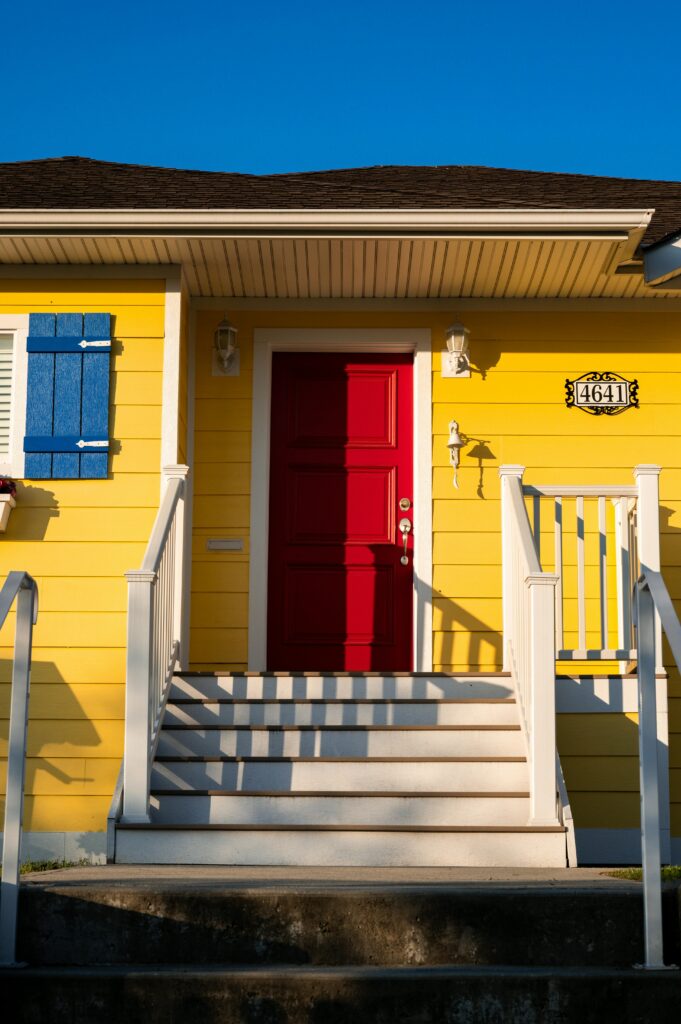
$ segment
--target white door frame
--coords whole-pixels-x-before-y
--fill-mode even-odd
[[[432,672],[432,422],[431,329],[362,329],[258,328],[254,332],[249,591],[248,671],[265,671],[267,655],[267,607],[272,357],[274,351],[303,352],[337,352],[414,353],[413,417],[414,427],[414,603],[413,629],[414,671]]]

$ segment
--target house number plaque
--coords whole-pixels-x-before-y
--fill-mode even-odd
[[[568,408],[575,407],[594,415],[613,415],[618,414],[632,407],[638,408],[638,380],[629,381],[614,372],[589,372],[573,380],[565,379],[566,403]]]

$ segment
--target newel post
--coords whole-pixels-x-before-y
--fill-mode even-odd
[[[188,662],[187,621],[184,597],[186,568],[185,561],[186,550],[185,539],[185,511],[189,466],[181,464],[163,466],[163,479],[168,482],[174,479],[182,480],[182,485],[175,513],[174,539],[175,551],[173,603],[173,639],[180,643],[178,668],[186,668]]]
[[[513,598],[513,566],[511,554],[513,541],[512,514],[512,507],[510,489],[513,480],[518,480],[521,485],[525,467],[520,465],[505,465],[499,467],[499,474],[501,481],[502,556],[502,585],[503,671],[511,671],[511,666],[508,646],[511,638],[511,610]]]
[[[637,537],[639,562],[643,571],[648,568],[658,572],[661,571],[659,503],[659,478],[662,467],[652,464],[644,464],[634,467],[634,476],[638,489],[637,516]],[[661,625],[659,615],[655,614],[655,667],[657,673],[663,673]]]
[[[152,646],[152,592],[156,579],[155,571],[133,570],[125,573],[128,584],[128,609],[124,755],[124,796],[122,821],[129,823],[149,823],[150,736],[151,726],[150,688]]]
[[[530,681],[529,721],[530,791],[530,822],[535,825],[552,825],[557,823],[556,785],[555,634],[555,593],[559,578],[556,573],[532,573],[524,581],[529,590],[530,639],[529,665]]]

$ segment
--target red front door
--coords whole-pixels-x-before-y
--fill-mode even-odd
[[[405,565],[400,519],[413,521],[412,358],[405,355],[273,354],[269,535],[268,662],[269,670],[351,670],[408,671],[412,666],[413,546],[409,532]]]

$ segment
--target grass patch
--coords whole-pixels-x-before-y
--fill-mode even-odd
[[[640,881],[642,878],[642,868],[638,867],[615,869],[605,873],[609,876],[622,879]],[[668,881],[681,880],[681,865],[670,865],[661,867],[662,881]]]
[[[92,862],[86,858],[76,861],[70,861],[57,859],[47,860],[27,861],[22,863],[20,871],[22,875],[32,873],[42,872],[74,867],[92,866]]]

